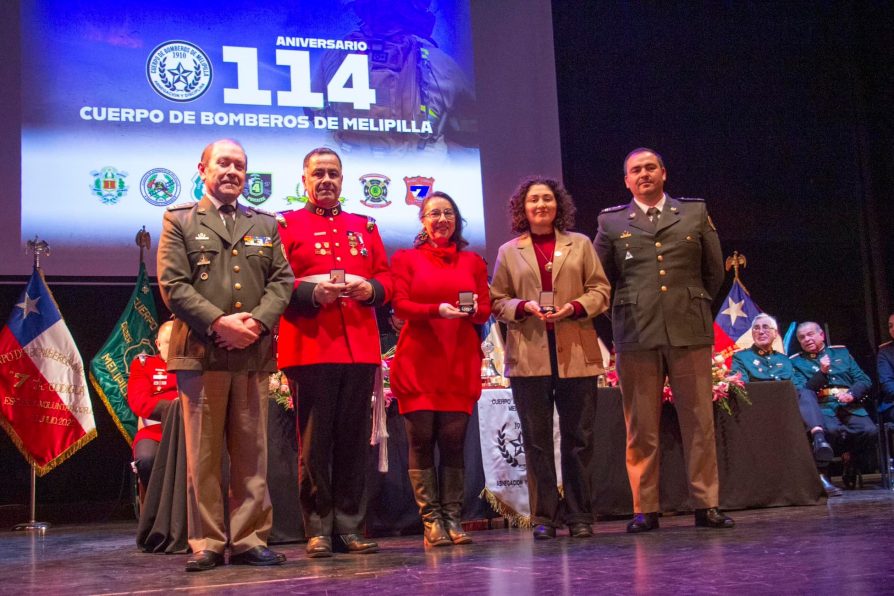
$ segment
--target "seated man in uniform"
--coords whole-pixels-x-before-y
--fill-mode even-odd
[[[175,375],[167,372],[166,360],[173,322],[168,320],[159,327],[155,342],[158,349],[158,355],[141,354],[131,363],[127,389],[127,397],[129,406],[140,419],[141,423],[133,442],[134,462],[142,487],[147,487],[162,434],[162,421],[172,400],[178,397]]]
[[[773,349],[773,344],[778,335],[778,325],[774,318],[766,314],[758,314],[752,322],[752,335],[754,342],[751,348],[737,352],[733,356],[732,371],[741,373],[744,382],[769,381],[791,381],[793,377],[793,369],[790,359],[785,355]],[[830,445],[826,439],[823,426],[824,421],[814,392],[798,390],[799,409],[805,425],[812,437],[814,457],[818,463],[830,461],[834,456]]]
[[[877,368],[880,391],[879,402],[879,419],[881,423],[889,422],[894,423],[894,341],[887,341],[879,346],[877,361]],[[894,312],[888,317],[888,333],[894,340]]]
[[[843,451],[858,455],[875,446],[878,430],[868,413],[861,405],[861,401],[871,387],[871,380],[858,365],[846,348],[842,346],[825,346],[825,334],[816,322],[804,322],[797,327],[796,334],[802,350],[791,357],[796,387],[806,390],[816,396],[823,415],[825,431],[832,441]],[[853,483],[853,476],[845,472],[844,479],[846,484]]]
[[[732,359],[732,372],[740,372],[744,382],[775,381],[791,381],[793,377],[793,368],[789,357],[774,350],[773,345],[778,335],[778,323],[772,316],[763,313],[756,316],[752,323],[752,337],[754,342],[751,348],[736,352]],[[805,389],[797,389],[798,405],[805,427],[811,435],[814,458],[819,469],[823,471],[834,456],[833,450],[826,439],[823,426],[824,420],[815,392]],[[821,473],[821,479],[828,496],[840,496],[842,491],[829,482],[825,475]]]

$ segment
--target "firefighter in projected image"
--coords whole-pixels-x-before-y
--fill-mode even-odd
[[[429,0],[355,0],[349,4],[360,20],[358,28],[345,36],[345,40],[366,41],[368,48],[370,86],[376,93],[375,104],[368,110],[357,110],[349,103],[330,103],[320,110],[308,110],[311,115],[344,118],[388,119],[405,121],[419,130],[432,131],[419,133],[340,130],[333,134],[343,150],[350,151],[365,148],[375,153],[411,153],[416,151],[449,150],[476,146],[477,123],[474,117],[474,92],[464,73],[454,59],[439,48],[432,37],[436,19]],[[326,51],[315,74],[313,88],[320,89],[331,79],[344,58],[343,51]]]

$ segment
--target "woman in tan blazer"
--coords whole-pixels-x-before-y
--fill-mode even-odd
[[[592,537],[588,468],[592,452],[592,433],[598,375],[604,372],[600,347],[591,319],[608,309],[610,286],[590,240],[584,235],[568,231],[573,225],[575,208],[570,195],[556,180],[535,177],[524,180],[508,203],[514,232],[519,236],[500,247],[490,290],[493,314],[508,325],[505,366],[522,427],[531,512],[535,539],[552,539],[564,521],[572,537]],[[561,438],[561,466],[565,510],[561,512],[553,449],[553,407],[559,414]]]

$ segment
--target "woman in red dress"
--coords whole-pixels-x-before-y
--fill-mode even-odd
[[[446,193],[435,192],[425,199],[420,209],[423,231],[417,236],[413,249],[399,250],[392,258],[394,286],[392,305],[396,317],[406,321],[399,338],[390,375],[391,387],[405,421],[409,444],[409,475],[425,529],[424,546],[444,546],[472,542],[461,526],[461,512],[464,493],[464,465],[463,446],[469,417],[481,393],[481,341],[476,326],[487,321],[491,311],[485,262],[479,255],[463,249],[468,245],[462,235],[463,221],[456,203]],[[471,309],[461,306],[458,299],[460,291],[474,294]],[[435,470],[434,453],[436,444],[440,455],[440,474]]]

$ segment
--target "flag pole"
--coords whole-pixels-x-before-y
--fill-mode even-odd
[[[30,521],[17,524],[13,527],[13,531],[36,531],[41,534],[45,533],[51,524],[47,522],[36,521],[36,469],[34,464],[31,464],[31,470],[30,493]]]
[[[36,531],[41,534],[45,533],[51,523],[36,521],[36,466],[32,462],[31,467],[30,492],[30,521],[17,524],[13,527],[13,531]],[[43,254],[50,255],[50,245],[45,241],[41,240],[35,235],[35,239],[27,241],[26,250],[26,254],[31,253],[34,257],[34,269],[40,270],[40,256]]]

